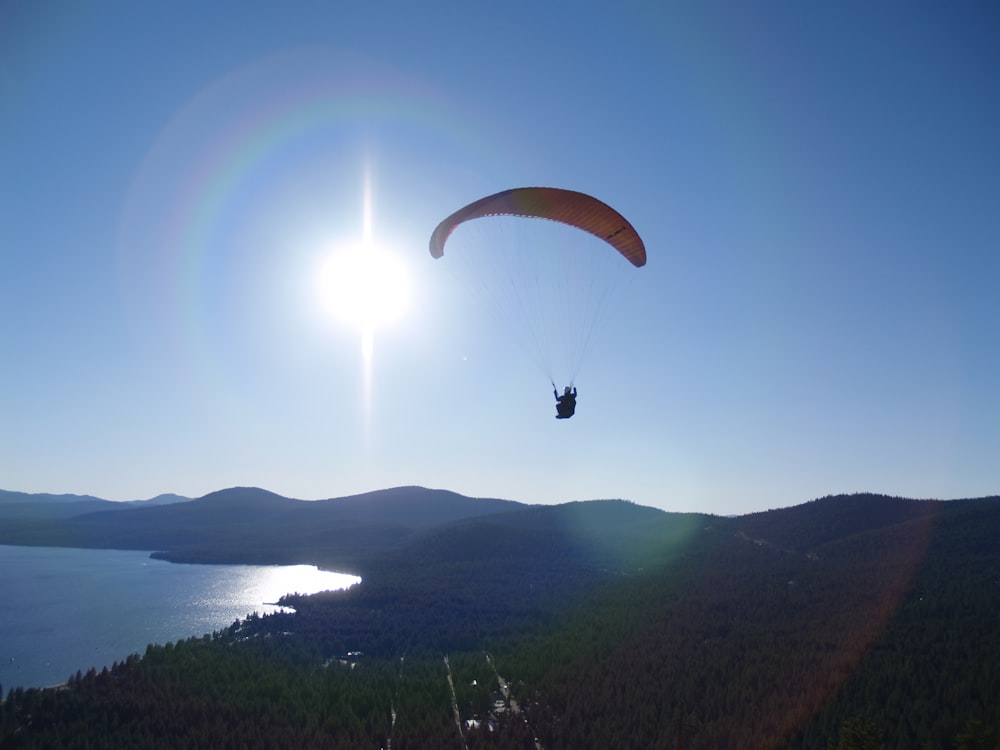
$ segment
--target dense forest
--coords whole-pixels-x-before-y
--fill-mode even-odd
[[[223,631],[173,644],[153,645],[106,670],[73,675],[58,689],[7,688],[0,710],[0,748],[228,747],[405,748],[961,748],[1000,749],[1000,498],[938,502],[863,495],[829,497],[791,508],[734,518],[661,512],[617,500],[534,507],[414,492],[378,498],[385,511],[360,518],[332,505],[325,510],[341,528],[326,546],[309,531],[297,549],[291,542],[305,512],[314,526],[322,509],[286,505],[276,497],[248,494],[249,509],[217,553],[183,534],[183,523],[164,524],[175,547],[160,547],[169,558],[230,558],[259,553],[240,541],[259,539],[253,518],[277,528],[263,554],[270,560],[352,564],[365,580],[347,591],[284,599],[296,611],[239,621]],[[132,517],[51,512],[6,526],[37,540],[100,543],[102,533],[147,543],[156,526],[141,515],[154,511],[159,522],[209,512],[221,522],[241,505],[239,492],[198,506],[196,501],[128,511]],[[365,533],[343,546],[344,527]]]

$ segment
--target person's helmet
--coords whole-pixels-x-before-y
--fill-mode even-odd
[[[571,391],[571,390],[570,386],[566,386],[564,389],[564,395],[569,395]]]

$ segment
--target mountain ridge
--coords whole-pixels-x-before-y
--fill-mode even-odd
[[[404,564],[409,556],[439,563],[491,559],[491,554],[532,560],[547,552],[567,562],[613,569],[637,569],[674,556],[677,544],[704,527],[736,540],[778,552],[817,559],[831,553],[851,537],[895,527],[902,533],[925,534],[942,508],[969,500],[916,500],[870,493],[826,496],[794,506],[731,517],[702,513],[676,513],[620,500],[588,500],[549,505],[532,505],[494,498],[473,498],[450,491],[409,485],[320,500],[291,499],[260,487],[230,487],[178,502],[113,502],[87,496],[40,495],[38,503],[24,502],[25,494],[0,491],[1,544],[147,550],[157,557],[177,562],[273,564],[311,563],[321,567],[359,572]]]
[[[245,747],[271,729],[287,740],[289,714],[303,727],[299,747],[336,729],[346,748],[384,743],[386,715],[398,714],[393,745],[453,747],[459,719],[470,747],[657,747],[674,744],[664,730],[695,721],[685,747],[781,750],[833,747],[840,728],[863,719],[887,747],[952,747],[969,727],[1000,727],[995,691],[1000,672],[1000,642],[994,631],[1000,603],[1000,497],[927,502],[867,493],[825,497],[796,506],[731,518],[700,513],[671,513],[617,499],[545,505],[494,503],[413,487],[342,502],[288,502],[265,491],[231,488],[230,492],[172,510],[151,507],[37,521],[35,528],[69,541],[88,532],[92,543],[137,542],[144,533],[178,533],[164,558],[194,562],[309,562],[362,575],[362,583],[345,591],[281,597],[292,610],[236,622],[224,631],[167,647],[155,646],[104,673],[77,674],[55,700],[29,691],[8,693],[8,710],[0,716],[0,739],[38,737],[33,747],[49,747],[73,728],[94,740],[128,716],[119,738],[129,747],[142,735],[151,746],[168,726],[178,746],[194,737],[243,738]],[[498,680],[519,702],[523,715],[495,712]],[[332,679],[347,698],[332,724],[328,697]],[[152,521],[186,516],[213,522],[157,529]],[[398,508],[417,514],[415,523],[389,517]],[[446,520],[416,512],[434,506]],[[21,518],[21,534],[33,524]]]
[[[448,491],[414,487],[401,487],[324,500],[308,501],[288,498],[257,487],[233,487],[183,502],[150,505],[118,504],[105,501],[69,504],[13,503],[1,507],[0,543],[29,545],[152,550],[165,559],[205,562],[311,562],[341,565],[380,554],[432,526],[474,516],[526,508],[518,502],[487,498],[470,498]]]

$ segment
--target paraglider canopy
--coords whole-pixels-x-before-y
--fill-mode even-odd
[[[606,241],[634,266],[641,267],[646,261],[645,247],[637,232],[623,216],[608,205],[589,195],[575,191],[546,187],[527,187],[506,190],[476,201],[455,212],[442,221],[433,232],[430,243],[430,254],[436,258],[442,257],[447,239],[458,225],[468,220],[490,216],[511,216],[548,219],[576,227]]]
[[[620,213],[598,199],[581,192],[549,187],[526,187],[507,190],[473,201],[441,220],[430,237],[429,248],[432,258],[443,258],[447,244],[451,260],[447,265],[462,284],[493,303],[489,307],[510,324],[509,331],[550,382],[573,384],[588,351],[600,317],[610,308],[614,289],[647,261],[645,247],[634,227]]]

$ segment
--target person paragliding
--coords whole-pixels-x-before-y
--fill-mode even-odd
[[[645,245],[636,230],[622,214],[596,198],[580,192],[552,187],[522,187],[505,190],[473,201],[444,218],[435,228],[428,243],[431,257],[441,259],[456,228],[469,222],[470,230],[494,228],[478,242],[468,233],[458,246],[471,254],[476,284],[494,295],[494,301],[520,329],[525,349],[552,384],[558,419],[567,419],[575,414],[577,391],[573,383],[600,313],[623,266],[643,267],[647,261]],[[564,236],[541,230],[542,224],[533,220],[546,220],[581,231]],[[571,383],[560,393],[555,380]],[[559,238],[549,246],[547,238]]]
[[[553,383],[553,393],[556,400],[557,419],[566,419],[574,416],[576,405],[577,389],[575,387],[566,386],[562,395],[559,395],[557,389]]]

